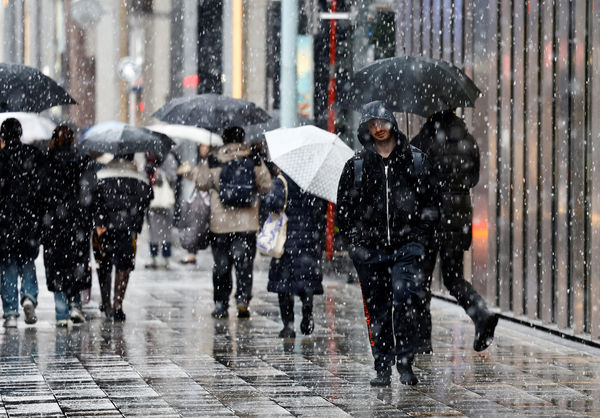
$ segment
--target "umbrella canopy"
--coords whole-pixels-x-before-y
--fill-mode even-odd
[[[153,114],[154,117],[167,123],[189,125],[207,129],[216,132],[220,132],[225,128],[233,126],[243,126],[266,122],[271,118],[267,112],[249,101],[216,94],[209,93],[192,96],[187,96],[174,99],[166,104]]]
[[[181,141],[189,141],[198,144],[202,144],[212,146],[219,146],[223,145],[222,137],[208,130],[191,126],[171,124],[162,125],[157,125],[147,126],[147,129],[167,135],[177,143]]]
[[[459,68],[447,62],[424,57],[403,56],[378,60],[357,72],[340,90],[337,102],[339,106],[358,110],[365,104],[375,100],[382,100],[390,110],[417,114],[426,117],[434,113],[459,107],[472,107],[479,96],[480,91],[470,78]]]
[[[117,155],[129,154],[139,152],[145,152],[159,156],[163,156],[170,150],[174,143],[169,137],[161,133],[155,132],[145,128],[132,126],[121,122],[109,121],[95,125],[84,133],[79,141],[80,149],[84,152],[94,152],[107,153]]]
[[[54,106],[68,104],[76,104],[75,100],[60,86],[53,80],[45,75],[37,69],[23,65],[0,63],[0,112],[32,112],[37,113]]]
[[[281,126],[280,119],[280,110],[271,110],[267,112],[271,118],[269,121],[263,123],[245,126],[244,127],[246,136],[245,141],[247,143],[251,143],[263,140],[265,132],[279,128]],[[310,125],[314,123],[311,119],[298,114],[297,118],[298,126]]]
[[[21,123],[23,132],[21,139],[21,142],[28,144],[38,140],[46,140],[50,138],[56,126],[56,124],[49,119],[36,113],[14,112],[8,112],[4,113],[0,113],[0,124],[9,118],[16,118]]]
[[[354,152],[336,135],[311,125],[292,128],[282,128],[271,131],[265,133],[266,140],[271,160],[283,171],[288,175],[303,189],[308,192],[332,202],[336,203],[338,183],[346,161],[353,156]]]

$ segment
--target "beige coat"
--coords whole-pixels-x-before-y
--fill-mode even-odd
[[[217,233],[247,232],[258,231],[259,227],[258,216],[258,207],[259,203],[258,194],[254,204],[250,207],[238,208],[225,206],[221,203],[218,192],[220,175],[222,168],[218,167],[209,168],[208,163],[203,163],[192,171],[192,177],[199,189],[209,191],[210,195],[211,214],[210,219],[210,232]],[[218,161],[223,164],[235,159],[250,156],[250,150],[245,144],[231,143],[220,147],[215,155]],[[272,186],[272,178],[263,160],[259,166],[254,166],[255,182],[258,193],[263,194],[269,192]]]

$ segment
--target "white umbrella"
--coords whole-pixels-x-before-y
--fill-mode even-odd
[[[338,184],[344,166],[347,160],[353,156],[354,152],[336,135],[311,125],[292,128],[282,128],[266,132],[265,136],[271,159],[278,167],[288,175],[303,189],[308,192],[332,202],[336,202]]]
[[[6,112],[4,113],[0,113],[0,124],[9,118],[16,118],[21,123],[23,132],[21,139],[21,142],[28,144],[38,140],[47,140],[51,138],[53,131],[56,127],[56,124],[49,119],[36,113],[16,112]]]
[[[157,124],[146,127],[147,129],[164,134],[172,138],[175,142],[179,143],[182,140],[187,140],[199,144],[203,144],[213,146],[220,146],[224,144],[220,136],[205,129],[191,126],[172,124]]]

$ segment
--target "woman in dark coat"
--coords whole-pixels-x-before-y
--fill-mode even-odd
[[[288,218],[287,229],[287,236],[282,257],[278,259],[272,258],[269,272],[268,291],[278,293],[281,316],[284,327],[278,335],[283,338],[295,338],[294,321],[294,295],[299,296],[302,302],[302,319],[300,328],[303,334],[307,335],[311,334],[314,328],[313,311],[313,295],[323,294],[321,261],[324,238],[325,219],[327,204],[324,200],[305,192],[288,176],[283,173],[274,180],[272,190],[265,196],[264,203],[266,209],[270,212],[281,212],[286,205],[285,212]],[[286,200],[286,188],[281,176],[285,179],[287,186],[287,203]]]
[[[45,214],[43,221],[42,241],[44,249],[44,260],[48,290],[54,293],[57,326],[68,324],[69,317],[73,322],[84,322],[85,319],[81,311],[80,291],[91,287],[90,260],[90,243],[92,228],[92,192],[96,179],[91,159],[77,155],[74,149],[74,133],[68,126],[59,126],[54,130],[49,146],[48,156],[44,171],[44,186],[42,190],[44,201]]]

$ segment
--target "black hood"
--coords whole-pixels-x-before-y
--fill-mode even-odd
[[[357,133],[360,143],[367,149],[374,151],[373,138],[370,134],[368,129],[367,122],[374,119],[381,119],[390,122],[392,125],[392,134],[396,139],[397,144],[403,149],[407,149],[409,145],[408,140],[404,134],[399,130],[397,122],[392,112],[386,108],[383,102],[379,101],[373,101],[363,106],[361,118]]]

